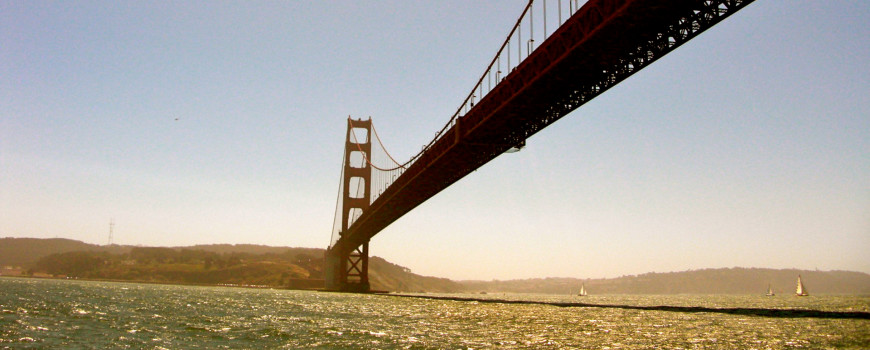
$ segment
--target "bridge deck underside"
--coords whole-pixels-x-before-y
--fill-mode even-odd
[[[355,248],[406,213],[453,183],[562,117],[581,105],[752,1],[748,0],[601,0],[591,0],[576,13],[451,128],[375,201],[338,241],[334,247],[345,251]]]

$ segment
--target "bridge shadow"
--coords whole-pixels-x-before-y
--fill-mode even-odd
[[[515,300],[445,296],[412,295],[402,294],[388,294],[394,296],[425,299],[500,304],[548,305],[559,307],[576,307],[593,308],[639,310],[674,312],[691,313],[713,313],[780,318],[815,318],[838,319],[861,319],[870,320],[870,312],[832,311],[797,309],[740,308],[720,308],[685,306],[670,306],[666,305],[652,306],[625,305],[572,302],[555,302],[520,300]]]

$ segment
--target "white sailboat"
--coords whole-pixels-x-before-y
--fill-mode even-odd
[[[804,286],[801,279],[801,277],[799,274],[797,281],[795,296],[808,296],[809,294],[807,290]]]
[[[577,295],[580,296],[587,296],[587,293],[585,289],[585,283],[583,284],[581,284],[581,286],[580,290]]]
[[[768,290],[766,296],[775,296],[775,294],[773,290],[772,289],[771,285],[769,283]]]

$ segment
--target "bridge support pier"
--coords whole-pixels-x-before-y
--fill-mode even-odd
[[[348,252],[343,252],[336,247],[334,247],[326,251],[325,268],[325,275],[326,289],[332,291],[351,292],[364,293],[370,291],[370,285],[368,279],[368,243],[364,243],[356,249]]]
[[[342,181],[342,200],[340,236],[345,234],[353,221],[369,208],[371,201],[371,177],[372,169],[369,159],[371,159],[371,139],[372,133],[371,120],[354,120],[348,117],[348,125],[346,141]],[[327,290],[350,292],[367,292],[371,290],[368,278],[368,240],[355,247],[335,244],[326,251],[324,271]],[[363,130],[365,134],[365,139],[358,138],[353,129]]]

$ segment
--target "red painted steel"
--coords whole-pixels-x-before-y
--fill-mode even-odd
[[[371,205],[331,249],[338,251],[350,251],[361,245],[392,222],[453,183],[560,118],[632,74],[748,4],[753,0],[590,0],[465,115],[461,117],[387,189]]]

